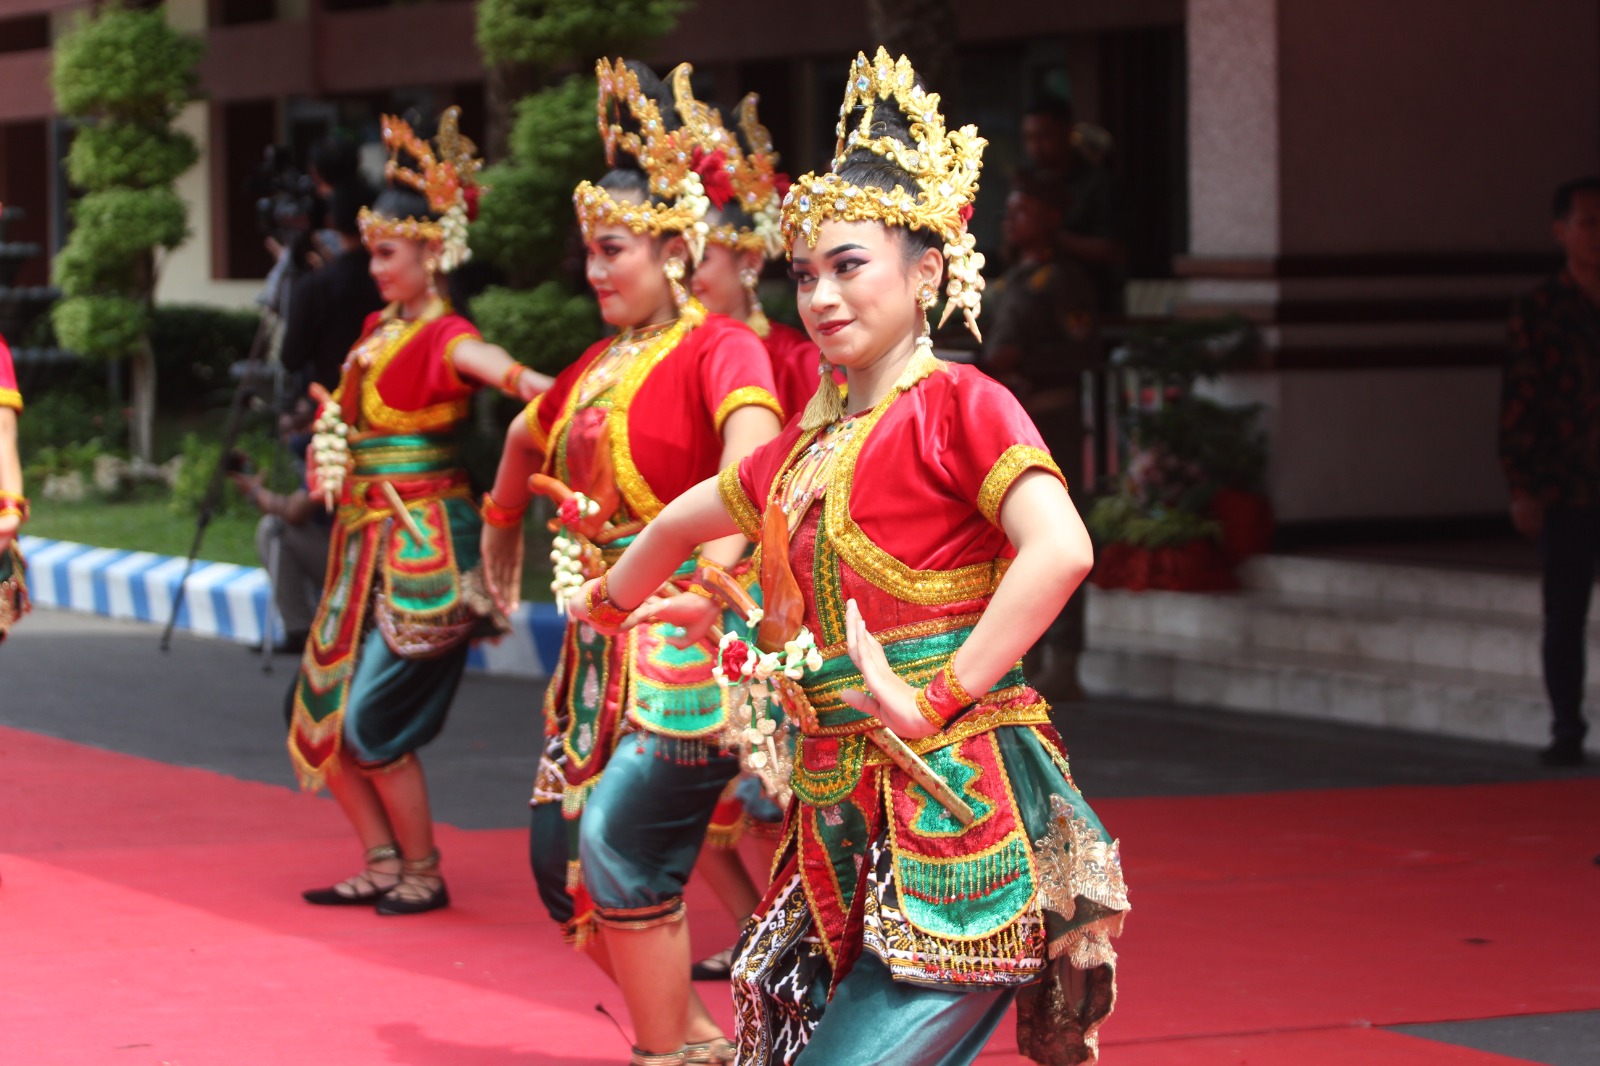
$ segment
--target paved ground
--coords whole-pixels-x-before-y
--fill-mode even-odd
[[[159,652],[156,628],[43,609],[27,620],[0,650],[0,724],[168,763],[206,768],[242,779],[286,786],[293,784],[283,747],[282,704],[294,661],[279,657],[271,674],[262,672],[259,660],[230,645],[178,634],[169,653]],[[1062,719],[1080,785],[1089,797],[1187,796],[1399,785],[1443,786],[1510,782],[1558,776],[1534,766],[1530,752],[1482,744],[1261,716],[1117,702],[1095,702],[1067,710]],[[537,687],[525,682],[470,676],[458,697],[453,722],[426,757],[439,820],[467,829],[510,829],[523,824],[540,728]],[[1600,1011],[1415,1026],[1402,1030],[1418,1037],[1557,1066],[1600,1061]]]

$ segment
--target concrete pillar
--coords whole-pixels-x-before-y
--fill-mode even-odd
[[[1279,213],[1278,68],[1277,0],[1190,0],[1186,27],[1189,64],[1190,249],[1196,257],[1269,257],[1277,254]]]
[[[219,271],[213,261],[213,162],[209,134],[210,109],[219,105],[204,101],[185,106],[176,125],[192,136],[200,149],[200,160],[177,180],[177,190],[189,208],[189,240],[161,260],[156,299],[162,303],[193,303],[217,306],[248,307],[261,286],[260,281],[223,279],[215,276]],[[167,0],[165,8],[169,24],[182,32],[204,38],[208,27],[208,0]]]

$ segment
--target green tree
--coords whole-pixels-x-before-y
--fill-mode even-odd
[[[76,121],[78,132],[66,161],[68,178],[84,194],[72,207],[73,231],[51,269],[65,297],[53,308],[52,321],[61,344],[87,358],[129,360],[132,411],[131,450],[137,459],[151,461],[157,366],[149,337],[150,310],[158,272],[158,253],[176,248],[188,236],[187,207],[174,189],[174,181],[198,159],[198,149],[190,136],[172,126],[184,106],[199,97],[197,67],[203,46],[169,27],[162,8],[138,12],[114,3],[78,20],[54,47],[52,81],[58,112]]]
[[[595,127],[595,87],[590,65],[600,56],[630,55],[672,30],[684,0],[479,0],[476,38],[489,72],[490,108],[488,150],[497,163],[481,176],[486,188],[472,233],[473,249],[506,271],[508,286],[490,289],[474,301],[473,314],[484,333],[531,365],[553,372],[570,362],[599,331],[593,302],[578,294],[559,266],[573,223],[571,196],[574,185],[604,168],[604,158]]]

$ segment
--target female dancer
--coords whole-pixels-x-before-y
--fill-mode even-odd
[[[331,396],[324,393],[312,447],[312,494],[337,507],[324,590],[293,692],[289,752],[302,784],[310,790],[327,783],[366,850],[366,868],[336,885],[303,893],[315,904],[372,905],[385,915],[420,913],[449,905],[434,842],[426,782],[415,752],[438,734],[464,670],[470,637],[495,629],[478,565],[479,521],[454,439],[477,388],[487,384],[528,400],[550,383],[487,342],[438,295],[437,277],[463,262],[474,175],[479,166],[472,143],[458,134],[454,107],[441,116],[437,153],[402,120],[385,116],[382,130],[392,154],[409,153],[417,169],[389,162],[388,176],[410,188],[391,187],[359,218],[362,237],[372,254],[371,271],[388,308],[370,316]]]
[[[575,571],[598,573],[681,491],[777,435],[779,410],[766,353],[747,326],[704,310],[679,284],[701,241],[707,182],[732,139],[686,96],[673,97],[647,68],[620,61],[598,64],[600,122],[612,168],[598,184],[580,183],[574,201],[587,249],[587,274],[604,318],[621,333],[592,345],[509,430],[498,476],[485,508],[483,551],[495,596],[508,607],[519,585],[522,516],[530,498],[529,476],[562,502],[558,595],[579,583]],[[712,668],[720,606],[692,580],[697,565],[730,566],[748,546],[731,528],[726,536],[688,547],[654,590],[645,625],[615,641],[579,624],[567,627],[561,657],[546,694],[547,749],[535,790],[530,852],[541,897],[568,937],[619,984],[634,1024],[636,1064],[724,1061],[730,1048],[691,988],[682,895],[719,794],[739,768],[717,739],[725,718]]]
[[[29,608],[25,577],[25,567],[16,539],[21,526],[29,517],[29,504],[25,496],[17,440],[18,419],[23,407],[10,350],[0,335],[0,642],[5,639],[11,627]]]
[[[1097,1028],[1112,1008],[1114,954],[1109,943],[1128,907],[1117,850],[1071,781],[1062,744],[1016,665],[1091,566],[1090,543],[1038,433],[1006,389],[972,368],[942,364],[932,355],[925,315],[947,270],[951,302],[975,329],[982,267],[966,227],[984,143],[971,126],[947,133],[936,96],[922,92],[908,61],[880,51],[852,66],[832,173],[799,179],[783,208],[803,320],[827,359],[847,370],[849,403],[825,381],[802,418],[749,458],[677,498],[606,575],[583,587],[572,613],[604,631],[620,632],[690,544],[737,529],[761,538],[764,608],[755,649],[728,637],[719,664],[732,686],[756,699],[771,690],[803,731],[791,781],[794,792],[776,878],[741,941],[733,969],[741,1064],[971,1063],[1019,992],[1021,1050],[1042,1062],[1093,1062]]]

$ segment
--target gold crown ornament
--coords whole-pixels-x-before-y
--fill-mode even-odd
[[[482,190],[475,177],[483,165],[474,143],[459,132],[460,108],[452,106],[441,113],[435,147],[416,134],[408,122],[390,114],[381,117],[383,139],[391,154],[385,166],[385,179],[408,186],[425,196],[431,210],[441,215],[439,219],[418,218],[389,219],[364,207],[357,217],[361,236],[368,246],[381,239],[440,240],[443,246],[439,261],[439,270],[449,273],[471,258],[466,235]],[[402,150],[415,161],[415,169],[404,166],[398,160]]]
[[[872,61],[860,52],[853,64],[837,127],[836,151],[828,174],[808,173],[795,181],[783,201],[781,221],[783,240],[791,250],[798,238],[814,249],[824,221],[876,221],[885,225],[927,230],[943,238],[947,268],[947,303],[939,325],[959,306],[969,330],[981,340],[977,320],[981,306],[983,256],[975,251],[975,239],[967,227],[977,190],[985,141],[971,124],[949,132],[939,108],[940,96],[917,87],[915,72],[905,55],[894,61],[881,45]],[[851,152],[863,148],[911,174],[918,186],[915,195],[901,188],[858,187],[838,176]],[[877,107],[890,100],[905,118],[914,144],[871,133]],[[859,106],[861,118],[851,129],[850,117]]]
[[[755,217],[765,210],[770,216],[773,248],[780,247],[776,229],[778,181],[770,138],[754,119],[754,104],[750,101],[747,138],[757,129],[765,150],[747,156],[714,108],[694,98],[691,86],[692,65],[680,64],[668,78],[681,126],[668,131],[657,101],[643,92],[637,74],[621,59],[597,62],[597,123],[605,146],[608,165],[616,166],[619,150],[632,155],[645,173],[652,201],[643,203],[619,202],[597,184],[585,180],[574,191],[574,206],[584,238],[591,241],[599,226],[620,224],[639,235],[682,234],[695,264],[699,262],[709,240],[729,247],[767,249],[769,238],[740,230],[728,223],[712,226],[706,219],[713,207],[721,207],[735,198]],[[625,107],[639,129],[626,131],[612,113]]]
[[[748,93],[739,103],[739,131],[745,135],[742,144],[734,139],[734,149],[728,157],[728,198],[735,199],[754,224],[750,226],[735,226],[731,221],[711,228],[706,240],[734,251],[759,251],[765,259],[777,259],[784,251],[784,233],[782,229],[782,204],[789,189],[789,175],[778,169],[778,153],[773,148],[773,138],[757,115],[758,94]]]

